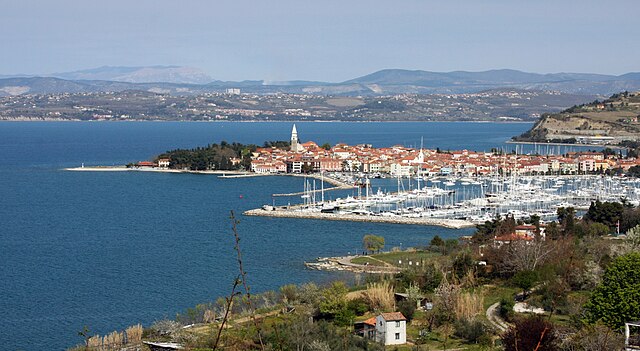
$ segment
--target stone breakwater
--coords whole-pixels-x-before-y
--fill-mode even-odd
[[[297,218],[341,221],[370,222],[418,225],[437,226],[455,229],[460,229],[464,228],[475,227],[473,223],[467,221],[451,219],[427,218],[384,217],[378,216],[347,214],[325,213],[283,209],[272,210],[258,209],[253,209],[244,212],[244,215],[251,216],[262,216],[286,218]]]
[[[345,257],[324,257],[318,258],[316,262],[305,262],[305,266],[311,269],[334,271],[347,271],[365,273],[376,273],[381,274],[394,273],[398,273],[402,270],[398,267],[388,266],[380,266],[355,264],[350,261],[359,256],[347,256]]]

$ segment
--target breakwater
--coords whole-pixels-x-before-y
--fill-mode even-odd
[[[437,226],[454,229],[470,228],[476,226],[472,223],[464,220],[433,218],[417,218],[395,217],[389,217],[365,215],[330,213],[313,212],[309,211],[303,211],[292,209],[277,209],[273,210],[257,209],[253,209],[244,212],[243,214],[249,216],[262,216],[286,218],[293,218],[314,219],[338,221],[343,221],[364,222],[402,224],[433,226]]]

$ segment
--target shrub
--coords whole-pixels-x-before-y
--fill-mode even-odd
[[[368,306],[367,301],[363,298],[356,298],[358,299],[354,299],[347,302],[347,309],[351,310],[355,315],[361,315],[365,314],[368,310]]]
[[[514,316],[514,310],[513,310],[515,303],[513,299],[503,297],[500,302],[499,308],[498,310],[500,317],[507,321],[512,321]]]
[[[281,299],[286,302],[289,303],[293,303],[297,301],[298,297],[298,289],[296,285],[292,284],[288,284],[281,287],[280,290]]]
[[[455,324],[455,330],[454,335],[459,338],[463,339],[471,343],[477,343],[487,345],[491,342],[490,329],[487,325],[480,320],[475,318],[471,319],[466,319],[465,318],[458,320]]]
[[[549,322],[537,316],[526,318],[516,319],[514,324],[502,337],[503,344],[506,351],[521,351],[525,350],[548,351],[554,351],[559,350],[557,343],[557,338],[555,334],[553,325]]]
[[[156,321],[150,326],[149,330],[150,336],[168,336],[172,334],[180,329],[182,325],[179,322],[171,320],[165,319],[163,320]]]
[[[416,310],[417,306],[415,301],[411,300],[404,300],[400,302],[399,302],[397,306],[397,309],[406,317],[409,322],[412,320]]]

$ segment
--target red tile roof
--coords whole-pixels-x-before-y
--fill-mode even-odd
[[[367,324],[372,326],[376,326],[376,317],[372,317],[362,322],[365,324]]]
[[[382,318],[386,320],[387,321],[397,321],[406,320],[406,317],[400,312],[393,312],[389,313],[383,313],[381,314]]]

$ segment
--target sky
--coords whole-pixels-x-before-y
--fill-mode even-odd
[[[638,0],[599,1],[587,0],[448,0],[441,1],[419,0],[321,0],[233,0],[108,0],[0,0],[0,74],[42,74],[73,71],[103,66],[131,66],[176,65],[200,68],[216,80],[308,80],[341,82],[383,69],[394,68],[447,72],[456,70],[475,71],[506,68],[538,73],[570,72],[616,74],[640,71],[640,26],[637,21],[640,5]]]

